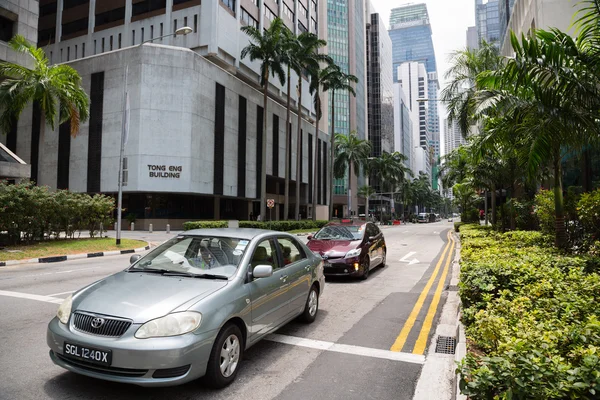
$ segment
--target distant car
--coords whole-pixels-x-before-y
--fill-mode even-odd
[[[313,236],[308,237],[307,247],[322,257],[324,261],[324,276],[349,276],[367,279],[371,269],[380,265],[385,267],[387,248],[383,234],[377,226],[371,222],[357,221],[344,221],[340,223],[330,223],[323,227]]]
[[[420,223],[425,223],[429,222],[429,214],[427,213],[419,213],[417,217],[417,222]]]
[[[299,315],[307,323],[314,321],[318,312],[319,298],[325,287],[322,260],[291,234],[263,230],[239,229],[205,229],[188,231],[164,243],[143,257],[133,254],[130,267],[79,290],[65,300],[48,326],[47,341],[50,348],[50,357],[55,364],[75,373],[106,380],[143,386],[164,386],[180,384],[205,376],[206,384],[219,388],[230,384],[236,377],[245,350]]]

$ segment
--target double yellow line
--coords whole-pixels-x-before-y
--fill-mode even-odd
[[[452,236],[449,231],[448,236],[448,242],[431,276],[419,297],[400,333],[396,339],[390,350],[396,352],[400,352],[404,346],[409,335],[423,306],[427,296],[435,280],[439,273],[441,267],[445,260],[445,265],[441,277],[439,281],[417,340],[413,349],[412,353],[423,355],[427,344],[427,340],[441,296],[445,280],[448,274],[454,246],[454,241]]]

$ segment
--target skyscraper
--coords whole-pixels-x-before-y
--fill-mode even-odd
[[[366,45],[365,0],[327,0],[328,53],[344,72],[352,74],[358,78],[358,82],[355,86],[356,95],[355,97],[344,91],[336,91],[335,96],[335,131],[346,135],[355,130],[359,138],[367,139],[367,110]],[[334,180],[334,196],[333,203],[339,217],[344,215],[343,207],[348,205],[348,196],[347,177]],[[357,211],[357,188],[365,181],[361,178],[357,180],[352,177],[351,194],[352,202],[351,209]]]
[[[477,28],[474,26],[470,27],[468,27],[466,35],[466,38],[467,48],[471,50],[474,50],[479,48],[479,42],[477,32]]]
[[[516,0],[499,0],[499,17],[500,31],[499,42],[501,46],[503,42],[507,32],[507,28],[510,20],[511,14]]]
[[[499,44],[500,40],[500,30],[499,2],[505,0],[475,0],[476,20],[476,24],[478,36],[478,42],[480,43],[484,40],[489,43],[495,43]]]
[[[432,32],[426,4],[408,4],[391,10],[390,21],[390,36],[393,46],[393,59],[395,82],[400,82],[399,67],[403,62],[418,62],[423,64],[426,72],[427,90],[418,96],[424,100],[428,100],[426,122],[426,127],[420,126],[419,131],[426,135],[426,139],[414,137],[414,143],[422,146],[426,154],[424,158],[428,165],[426,169],[433,181],[432,168],[439,156],[440,142],[440,136],[438,106],[437,102],[439,89],[439,84],[435,53],[432,38]],[[415,123],[421,125],[421,120],[424,116],[419,115]],[[421,106],[412,106],[418,109]],[[421,132],[425,128],[425,133]],[[407,91],[407,95],[411,96]]]

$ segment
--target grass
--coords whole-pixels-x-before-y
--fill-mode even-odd
[[[99,252],[117,250],[126,250],[144,247],[148,244],[144,241],[128,239],[121,239],[121,245],[117,246],[114,238],[87,238],[85,239],[64,239],[50,240],[29,245],[8,246],[0,251],[0,261],[15,260],[67,255],[74,254]]]

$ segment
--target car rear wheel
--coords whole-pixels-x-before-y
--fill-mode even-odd
[[[222,388],[229,385],[235,380],[243,354],[243,337],[241,331],[235,324],[229,324],[222,329],[214,343],[208,363],[207,370],[204,381],[208,386],[215,388]]]
[[[318,311],[319,299],[319,295],[318,290],[314,284],[309,292],[304,311],[300,318],[303,322],[308,323],[312,323],[316,318]]]
[[[385,248],[384,247],[382,258],[381,266],[383,269],[386,265],[386,254],[387,252]]]
[[[362,268],[363,273],[362,274],[360,277],[360,279],[365,280],[368,278],[370,270],[370,259],[367,255],[363,261]]]

